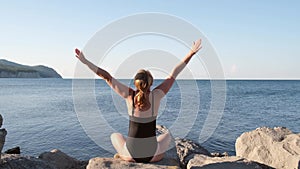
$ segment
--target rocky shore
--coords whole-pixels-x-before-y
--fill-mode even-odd
[[[236,156],[230,156],[226,153],[211,153],[203,147],[191,140],[179,138],[172,140],[173,148],[169,150],[165,153],[165,157],[162,161],[155,163],[138,163],[126,162],[119,159],[97,157],[93,158],[88,161],[81,161],[67,155],[59,150],[55,149],[49,152],[44,152],[37,157],[25,156],[18,154],[21,149],[17,148],[7,151],[1,155],[0,169],[78,169],[127,168],[139,169],[137,168],[158,169],[166,168],[175,169],[185,168],[190,169],[270,169],[274,168],[285,169],[300,169],[300,133],[296,134],[292,133],[289,129],[282,127],[269,128],[265,127],[261,127],[249,132],[245,132],[241,136],[237,138],[235,146],[236,150]],[[1,151],[5,140],[6,129],[1,129],[0,136],[0,145]],[[159,133],[168,132],[165,128],[159,125],[158,130]],[[0,119],[2,125],[2,116]],[[1,134],[4,130],[5,132]]]

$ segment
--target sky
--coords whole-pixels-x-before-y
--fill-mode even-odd
[[[224,73],[224,77],[228,79],[300,79],[300,48],[300,0],[289,0],[285,1],[275,0],[213,0],[209,1],[199,0],[181,1],[177,0],[129,1],[114,0],[108,1],[93,0],[89,1],[69,0],[64,1],[58,0],[47,1],[35,0],[20,1],[14,0],[7,1],[1,0],[0,11],[0,59],[5,59],[27,65],[45,65],[53,68],[65,78],[73,78],[78,61],[74,56],[74,48],[83,48],[96,33],[107,25],[119,19],[136,14],[153,12],[168,14],[182,19],[192,24],[204,34],[216,51]],[[156,47],[160,45],[157,41],[164,41],[160,38],[145,36],[141,36],[129,42],[125,42],[111,51],[127,57],[126,48],[131,48],[132,43],[146,44],[151,46],[151,42],[156,43]],[[116,65],[120,65],[120,58],[116,55],[111,54],[108,61],[99,65],[109,71],[116,72]],[[198,73],[197,78],[205,77],[205,66],[194,61],[192,71]],[[183,47],[178,54],[177,58],[182,58],[185,52]],[[164,75],[157,73],[158,78]]]

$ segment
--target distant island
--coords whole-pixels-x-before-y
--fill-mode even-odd
[[[29,66],[20,64],[5,60],[6,59],[0,59],[0,78],[63,78],[53,69],[42,65],[34,66]]]

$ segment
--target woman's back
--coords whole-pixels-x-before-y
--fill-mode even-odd
[[[155,116],[155,118],[158,114],[159,106],[160,106],[160,102],[164,95],[162,91],[158,89],[154,89],[147,94],[147,102],[148,100],[150,104],[145,110],[141,110],[136,106],[134,104],[134,98],[128,99],[126,101],[129,116],[133,116],[134,114],[134,117],[146,118]]]
[[[128,137],[126,141],[126,146],[131,155],[136,162],[148,162],[152,159],[155,154],[157,149],[156,130],[156,118],[158,110],[158,105],[155,110],[155,92],[151,91],[153,92],[148,92],[147,96],[145,101],[149,103],[145,111],[140,111],[138,107],[136,108],[133,95],[132,99],[131,104],[127,104],[128,108],[129,117],[129,124]]]

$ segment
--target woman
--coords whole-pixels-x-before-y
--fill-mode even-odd
[[[143,70],[138,71],[134,79],[135,90],[121,83],[110,75],[108,72],[103,69],[96,66],[85,58],[83,53],[77,49],[75,50],[77,58],[99,76],[104,79],[113,90],[126,100],[128,112],[130,118],[128,136],[126,139],[121,133],[113,133],[111,136],[111,141],[120,158],[126,161],[139,162],[153,162],[160,161],[163,157],[165,152],[168,148],[171,138],[170,134],[168,132],[157,137],[156,136],[156,118],[158,114],[158,109],[160,104],[160,100],[166,95],[173,84],[176,78],[190,60],[201,48],[201,39],[194,42],[191,49],[182,61],[175,67],[170,75],[159,85],[151,91],[150,88],[153,82],[153,77],[149,71]]]

